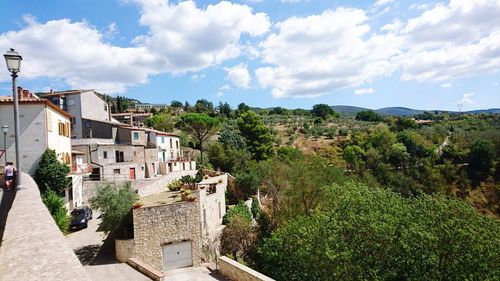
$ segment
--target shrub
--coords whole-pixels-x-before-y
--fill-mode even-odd
[[[42,200],[52,216],[55,222],[58,227],[64,234],[68,232],[70,219],[67,214],[67,210],[64,205],[64,199],[58,195],[55,191],[48,189],[42,196]]]
[[[338,131],[338,135],[341,136],[348,136],[348,129],[343,127],[344,128],[340,128]]]
[[[189,175],[184,175],[186,176],[181,177],[180,181],[185,184],[190,184],[195,183],[195,178],[193,178],[193,177]]]
[[[168,186],[167,186],[170,191],[176,191],[180,190],[180,189],[182,185],[183,184],[182,179],[180,180],[175,180],[169,183]]]
[[[252,215],[250,211],[243,201],[239,201],[237,205],[232,208],[230,208],[224,216],[223,219],[223,224],[227,224],[230,223],[234,216],[240,216],[245,220],[251,222],[252,219]]]

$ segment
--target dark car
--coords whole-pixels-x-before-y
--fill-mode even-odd
[[[76,229],[87,228],[89,219],[92,219],[92,210],[87,206],[81,206],[83,207],[78,207],[74,209],[71,213],[71,218],[70,229]]]

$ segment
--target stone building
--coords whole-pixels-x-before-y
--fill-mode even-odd
[[[144,206],[133,210],[134,240],[121,240],[116,243],[117,259],[125,263],[131,256],[160,271],[166,271],[184,267],[199,266],[203,258],[207,258],[204,252],[209,246],[218,247],[219,236],[223,228],[222,219],[225,213],[225,192],[227,188],[228,174],[210,177],[197,184],[194,193],[198,199],[194,202],[180,201],[180,192],[163,192],[147,196],[140,199]]]

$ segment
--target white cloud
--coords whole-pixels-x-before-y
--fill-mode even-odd
[[[214,5],[207,5],[205,9],[198,9],[194,1],[184,1],[174,4],[169,3],[165,0],[137,0],[142,10],[142,15],[140,19],[141,24],[148,27],[150,31],[147,35],[137,37],[134,41],[138,44],[143,45],[154,54],[157,59],[162,63],[164,69],[173,72],[196,71],[209,66],[237,57],[241,54],[240,39],[244,33],[254,37],[262,35],[268,31],[270,24],[267,15],[263,13],[253,13],[251,8],[246,5],[235,4],[223,1]]]
[[[104,39],[116,32],[117,26],[111,23],[103,33],[87,22],[72,22],[68,19],[54,20],[39,24],[32,16],[25,16],[26,26],[18,31],[11,31],[0,35],[0,49],[5,50],[14,46],[24,57],[22,75],[26,78],[48,77],[62,80],[72,88],[90,88],[111,93],[123,93],[128,86],[146,83],[150,75],[162,73],[171,73],[176,74],[200,70],[223,62],[228,59],[237,57],[242,53],[240,39],[244,34],[253,37],[262,35],[268,31],[270,24],[267,15],[263,13],[254,13],[249,6],[224,1],[214,5],[207,5],[204,9],[197,8],[194,1],[188,1],[172,4],[165,0],[134,0],[141,8],[140,23],[148,28],[148,33],[133,39],[134,47],[119,47],[106,43]]]
[[[461,110],[462,105],[468,105],[473,104],[476,102],[470,98],[476,95],[472,92],[469,93],[464,93],[463,97],[459,100],[458,99],[457,104]]]
[[[439,87],[444,88],[449,88],[453,86],[453,84],[451,83],[444,83],[439,85],[441,86]]]
[[[231,68],[227,68],[225,69],[228,73],[226,77],[227,81],[228,80],[238,87],[243,88],[249,88],[249,85],[251,81],[251,76],[249,72],[248,73],[247,65],[246,65],[242,63]]]
[[[375,92],[373,88],[359,88],[361,89],[357,89],[353,92],[357,95],[361,95],[372,94]]]
[[[380,35],[369,35],[370,26],[366,23],[367,17],[364,10],[339,8],[335,10],[326,10],[322,14],[305,17],[293,17],[275,24],[273,33],[266,38],[259,46],[262,50],[263,61],[270,65],[256,69],[255,73],[259,84],[263,87],[270,87],[274,97],[301,97],[322,95],[331,91],[347,87],[356,87],[377,77],[388,75],[395,69],[396,65],[391,62],[391,58],[399,53],[400,39],[391,33]]]
[[[198,81],[206,77],[206,75],[202,73],[203,74],[194,74],[191,76],[191,80],[194,81]]]
[[[221,97],[225,94],[222,92],[218,92],[217,95],[219,97]]]
[[[451,0],[448,5],[439,4],[415,18],[410,19],[402,30],[401,35],[405,40],[404,55],[400,58],[403,71],[402,80],[431,81],[439,81],[450,80],[462,77],[497,71],[500,67],[500,0],[479,0],[475,1],[463,0]]]
[[[19,31],[11,31],[0,35],[0,50],[6,50],[14,45],[16,49],[23,57],[23,64],[20,75],[24,78],[48,77],[54,79],[60,79],[66,82],[70,87],[79,88],[90,88],[113,93],[120,93],[125,91],[127,86],[146,83],[149,75],[156,72],[155,59],[144,47],[126,48],[113,46],[104,42],[102,34],[87,22],[72,22],[67,19],[49,21],[44,24],[36,22],[33,17],[25,17],[27,26]],[[2,77],[8,77],[5,68],[1,68]]]
[[[227,84],[223,85],[222,88],[221,86],[219,90],[223,91],[230,90],[231,87]]]
[[[378,7],[387,5],[395,1],[393,0],[376,0],[374,4],[374,6],[378,6]]]

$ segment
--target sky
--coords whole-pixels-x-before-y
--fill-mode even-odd
[[[238,0],[231,1],[105,0],[26,0],[12,1],[0,0],[0,52],[15,48],[24,58],[17,85],[35,92],[48,90],[91,89],[112,95],[121,95],[151,103],[169,103],[173,100],[193,102],[203,98],[218,104],[220,100],[235,106],[241,102],[258,107],[311,108],[314,104],[351,105],[375,109],[392,106],[400,106],[418,109],[468,110],[500,107],[500,0],[452,0],[448,1],[364,0],[353,1],[329,0]],[[6,67],[0,67],[0,94],[8,94],[12,85]]]

